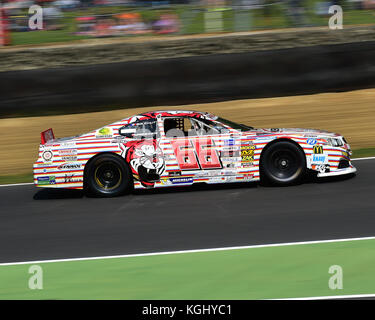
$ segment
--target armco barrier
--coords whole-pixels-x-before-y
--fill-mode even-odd
[[[18,115],[31,115],[109,110],[118,107],[126,107],[160,105],[172,105],[244,98],[265,97],[300,94],[371,87],[375,85],[375,42],[360,42],[356,43],[294,48],[233,54],[225,54],[169,59],[150,60],[47,69],[1,72],[0,77],[0,117]]]

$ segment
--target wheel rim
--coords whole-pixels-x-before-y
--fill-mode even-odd
[[[117,165],[112,162],[106,162],[108,161],[100,163],[100,164],[96,167],[94,175],[95,181],[98,187],[102,189],[102,190],[109,191],[116,189],[121,183],[122,179],[122,173],[120,169]]]
[[[275,150],[270,156],[268,163],[268,169],[271,175],[277,179],[277,180],[286,182],[292,180],[299,175],[302,169],[302,162],[300,157],[298,153],[293,150],[287,148]]]

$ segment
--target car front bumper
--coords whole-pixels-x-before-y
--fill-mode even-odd
[[[334,171],[322,173],[318,173],[317,177],[327,177],[343,175],[356,173],[357,171],[357,169],[355,167],[351,166],[351,167],[340,169],[338,169]]]

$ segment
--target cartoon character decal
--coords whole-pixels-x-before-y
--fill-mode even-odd
[[[126,162],[129,163],[133,176],[136,180],[140,181],[143,186],[150,188],[154,187],[156,181],[160,181],[160,177],[165,170],[165,161],[164,156],[158,144],[158,139],[150,139],[146,140],[130,141],[118,144],[122,151],[121,155],[125,158]],[[181,111],[167,111],[160,114],[160,116],[169,117],[176,115],[181,116],[188,116],[196,118],[201,118],[202,114],[197,112]],[[129,118],[128,120],[128,124],[149,119],[156,119],[157,114],[153,112],[148,112]]]
[[[125,159],[127,163],[130,163],[130,167],[134,178],[139,181],[145,187],[154,187],[156,181],[160,181],[160,177],[165,169],[165,163],[162,151],[161,150],[156,139],[151,140],[130,141],[119,145],[122,150],[122,155]]]

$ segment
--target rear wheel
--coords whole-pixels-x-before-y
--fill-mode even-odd
[[[266,149],[262,155],[261,164],[261,170],[262,178],[273,184],[282,185],[289,185],[297,183],[301,180],[306,170],[306,158],[302,149],[292,142],[286,141],[282,141],[273,144],[266,148]]]
[[[91,161],[88,165],[85,175],[86,187],[88,192],[96,196],[107,197],[112,197],[120,195],[130,190],[133,185],[133,183],[130,171],[124,160],[115,155],[109,154],[98,155],[93,161]]]

